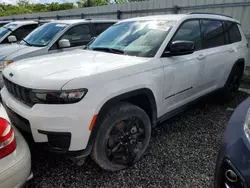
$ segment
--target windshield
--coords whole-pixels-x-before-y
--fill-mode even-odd
[[[58,33],[64,29],[67,25],[67,24],[52,23],[48,23],[39,27],[32,32],[27,36],[24,39],[20,44],[27,44],[31,46],[43,47],[49,44]]]
[[[103,51],[113,53],[121,53],[127,55],[143,57],[154,57],[163,42],[171,29],[174,25],[176,21],[170,21],[164,20],[160,21],[153,20],[149,21],[133,21],[121,22],[112,26],[101,34],[101,35],[94,40],[92,44],[89,45],[88,50],[94,50]]]
[[[3,27],[1,27],[0,30],[0,38],[4,37],[9,31],[9,30]]]

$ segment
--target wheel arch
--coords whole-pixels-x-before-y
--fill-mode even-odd
[[[157,121],[157,107],[155,98],[153,93],[150,89],[146,88],[142,88],[136,90],[130,91],[120,95],[114,97],[105,102],[100,109],[97,115],[97,117],[90,135],[90,140],[89,138],[88,146],[92,146],[98,133],[100,127],[104,117],[107,111],[113,106],[120,102],[127,102],[135,105],[138,106],[144,110],[148,115],[151,121],[153,127],[156,125]]]
[[[229,76],[230,76],[232,72],[235,67],[239,66],[242,71],[242,76],[243,76],[245,68],[245,59],[244,58],[240,58],[233,64],[232,68],[231,68],[229,73],[227,73],[225,82],[224,83],[224,88],[226,84],[227,84]]]
[[[241,58],[237,60],[234,64],[234,65],[231,70],[232,71],[234,67],[238,67],[236,66],[240,67],[241,71],[242,69],[242,76],[243,76],[245,68],[245,59],[243,58]]]

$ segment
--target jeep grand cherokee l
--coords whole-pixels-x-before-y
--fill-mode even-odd
[[[158,123],[175,114],[191,102],[217,89],[223,89],[225,98],[233,98],[237,93],[247,60],[248,44],[238,21],[229,17],[218,15],[194,13],[192,14],[149,16],[151,17],[134,18],[122,21],[112,26],[100,35],[89,45],[87,50],[79,50],[23,60],[8,66],[3,72],[5,86],[1,91],[2,100],[14,125],[32,134],[35,142],[46,142],[54,151],[77,153],[81,156],[91,155],[95,162],[104,169],[114,171],[124,169],[139,160],[148,146],[151,134],[151,129]]]

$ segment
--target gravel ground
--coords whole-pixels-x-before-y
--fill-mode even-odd
[[[250,90],[245,89],[241,89],[239,96],[236,100],[228,103],[222,103],[212,97],[207,98],[187,111],[169,120],[154,128],[150,144],[146,152],[141,161],[134,166],[126,170],[114,173],[104,171],[88,158],[82,167],[75,166],[69,159],[43,151],[39,146],[32,144],[31,149],[32,153],[34,178],[31,182],[31,187],[52,188],[59,188],[63,187],[68,188],[93,187],[176,187],[181,188],[208,187],[212,187],[213,183],[213,177],[216,158],[220,142],[227,123],[234,109],[245,99],[249,96]]]

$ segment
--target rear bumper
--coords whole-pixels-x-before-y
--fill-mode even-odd
[[[31,177],[32,179],[31,166],[31,157],[28,145],[27,144],[21,134],[16,130],[15,131],[17,145],[16,150],[11,154],[4,158],[0,160],[0,167],[1,165],[0,173],[0,187],[7,188],[17,188],[22,187]]]
[[[235,187],[244,188],[250,186],[250,143],[244,132],[244,125],[247,113],[250,106],[250,98],[245,101],[236,109],[231,118],[226,129],[223,140],[217,160],[215,176],[215,187],[225,187],[224,184],[228,182],[225,174],[227,170],[232,170],[237,175],[238,179],[237,184],[231,183]]]

